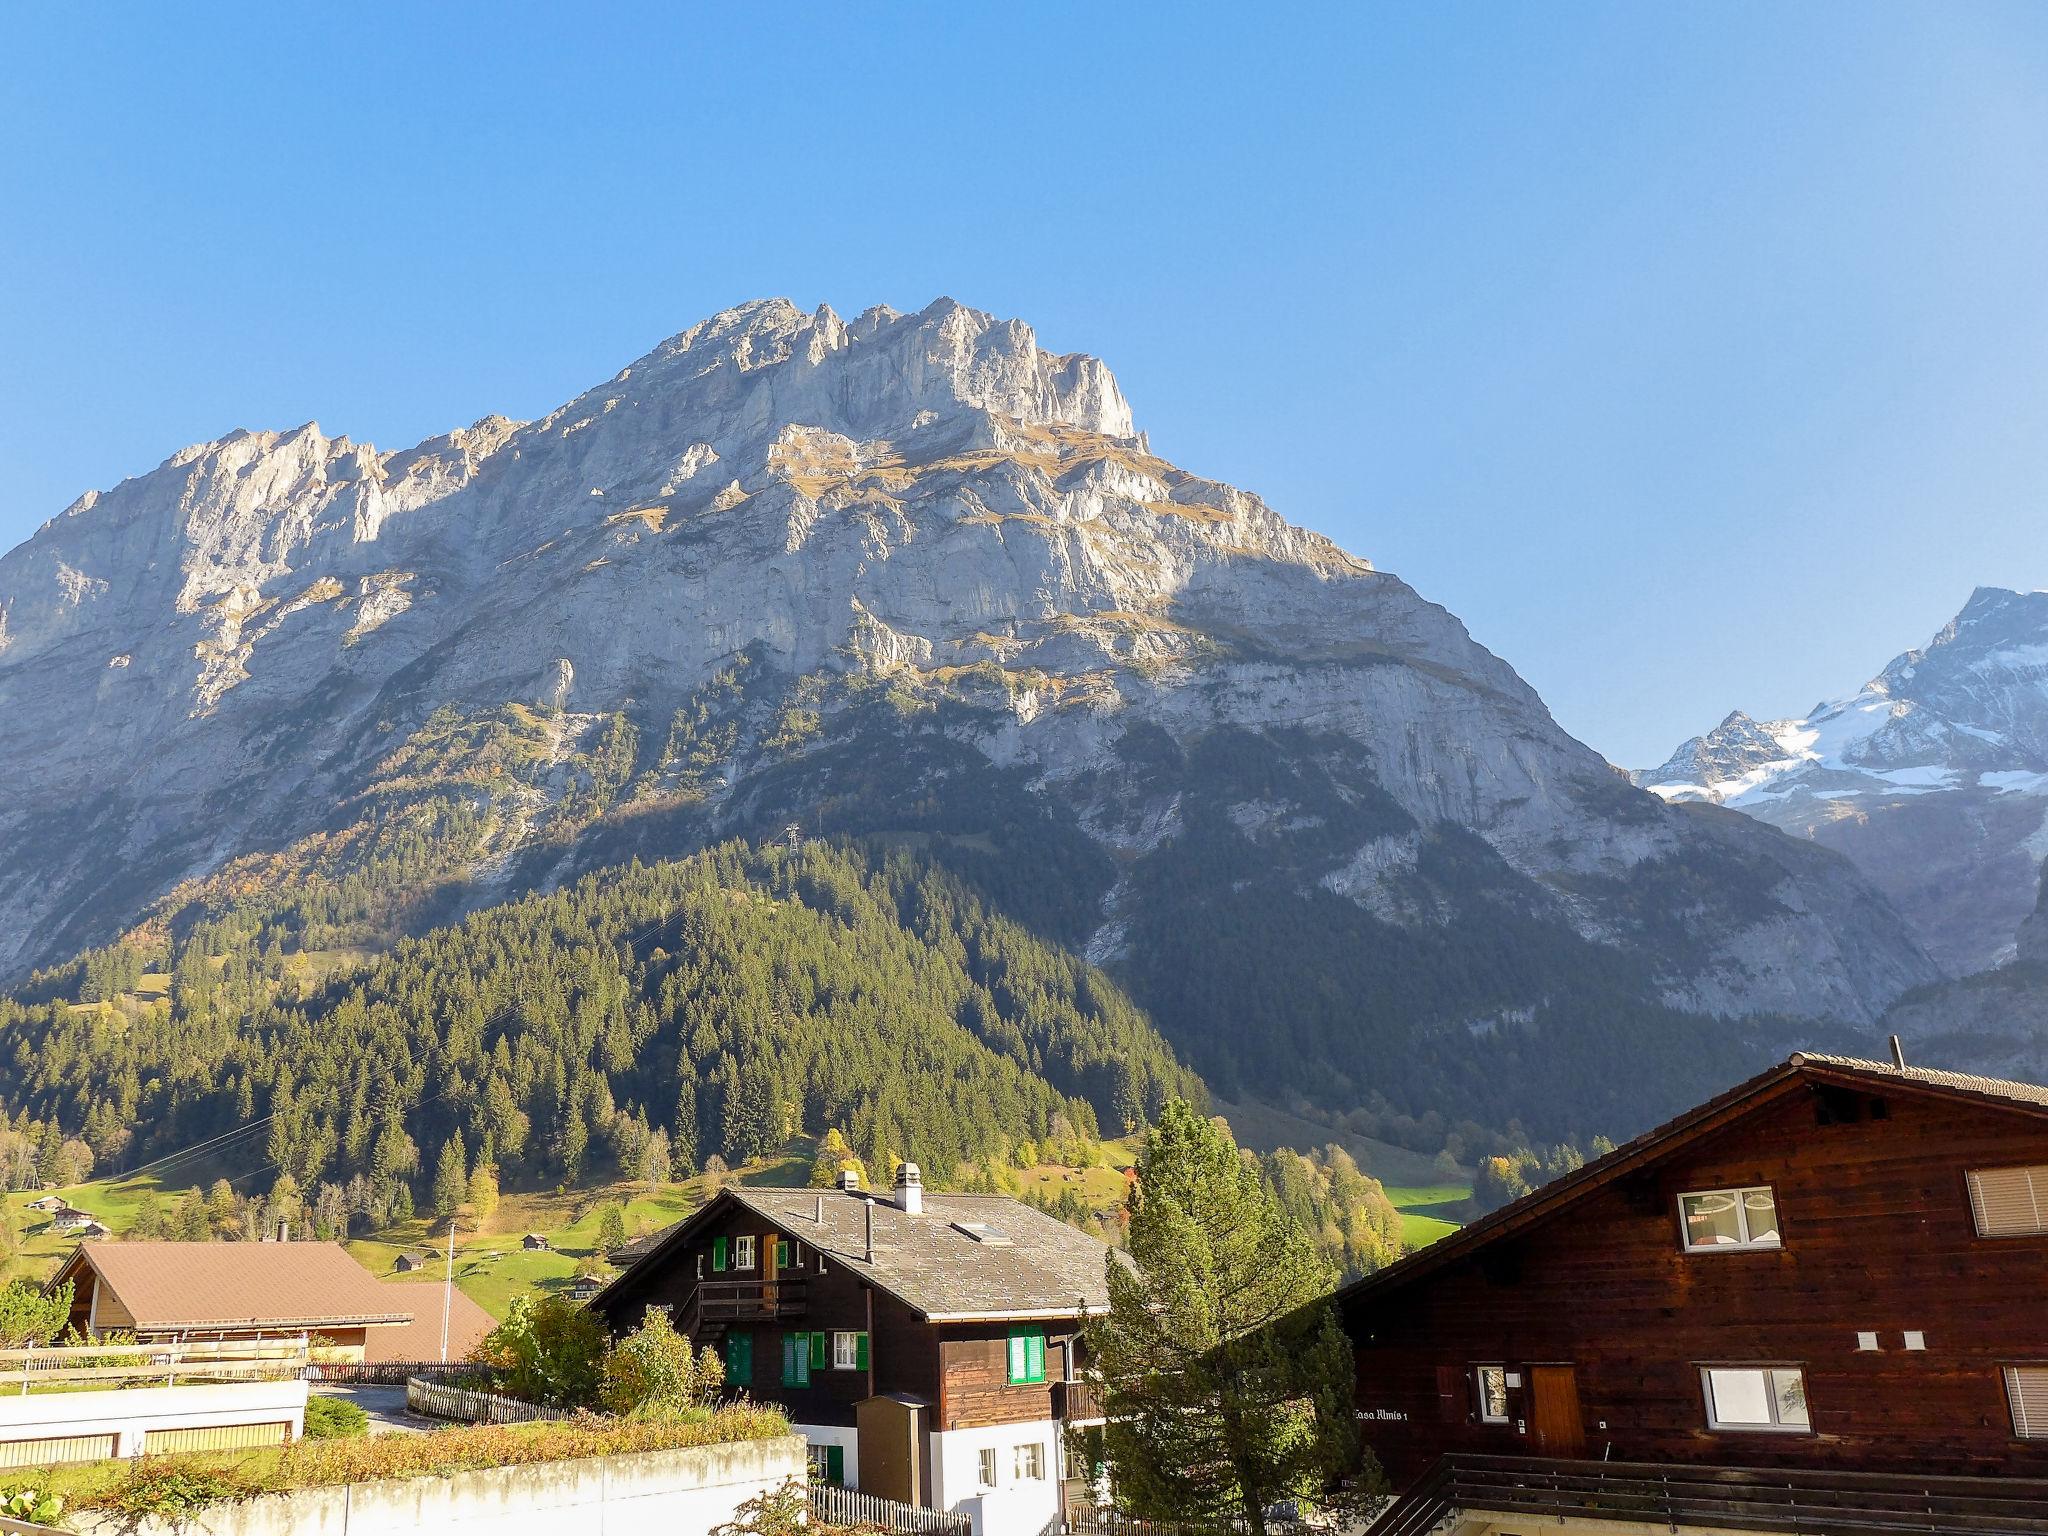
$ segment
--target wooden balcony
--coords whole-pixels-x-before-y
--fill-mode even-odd
[[[1102,1419],[1104,1415],[1095,1392],[1085,1380],[1055,1382],[1052,1386],[1053,1417],[1063,1422],[1083,1422]]]
[[[1617,1521],[1658,1525],[1674,1532],[1701,1527],[1836,1536],[1856,1532],[1919,1532],[1945,1536],[2048,1536],[2048,1480],[1995,1477],[1955,1477],[1795,1468],[1753,1468],[1665,1463],[1626,1463],[1446,1454],[1415,1486],[1391,1502],[1369,1529],[1369,1536],[1424,1536],[1450,1517],[1521,1516],[1564,1522]]]
[[[706,1280],[697,1284],[690,1307],[695,1318],[703,1323],[724,1324],[801,1318],[807,1312],[807,1293],[804,1280],[783,1278],[771,1281],[753,1280]]]

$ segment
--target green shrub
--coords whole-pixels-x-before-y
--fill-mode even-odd
[[[358,1404],[343,1398],[316,1395],[309,1398],[304,1417],[304,1433],[307,1439],[335,1439],[366,1434],[369,1419],[367,1412]]]
[[[587,1407],[597,1400],[608,1339],[598,1317],[561,1294],[515,1298],[505,1320],[484,1340],[477,1357],[498,1371],[504,1392],[529,1401],[556,1406]]]
[[[710,1347],[694,1357],[688,1339],[675,1330],[666,1312],[651,1310],[639,1328],[605,1354],[601,1403],[613,1414],[674,1414],[704,1402],[723,1384],[724,1363]]]
[[[0,1488],[0,1516],[32,1524],[53,1525],[62,1513],[64,1501],[59,1497],[33,1484],[26,1487]]]

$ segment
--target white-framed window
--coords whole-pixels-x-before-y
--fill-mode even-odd
[[[2048,1440],[2048,1365],[2004,1366],[2003,1372],[2015,1437],[2028,1440]]]
[[[745,1270],[754,1268],[756,1260],[756,1238],[752,1235],[741,1235],[735,1238],[734,1268]]]
[[[1017,1481],[1039,1481],[1045,1478],[1044,1445],[1040,1442],[1031,1442],[1014,1446],[1014,1473]]]
[[[1968,1171],[1967,1178],[1971,1206],[1977,1234],[1986,1238],[2048,1235],[2048,1167],[2037,1166]]]
[[[984,1447],[977,1451],[977,1482],[980,1489],[991,1489],[997,1486],[998,1455],[996,1447]]]
[[[1714,1430],[1806,1433],[1811,1429],[1803,1371],[1795,1366],[1730,1366],[1702,1366],[1701,1375],[1709,1426]]]
[[[1475,1368],[1479,1417],[1485,1423],[1503,1424],[1509,1422],[1508,1399],[1508,1371],[1504,1365],[1482,1365]]]
[[[1768,1185],[1692,1192],[1678,1196],[1685,1250],[1691,1253],[1782,1247],[1774,1192]]]
[[[859,1344],[860,1336],[858,1332],[839,1331],[831,1334],[833,1369],[850,1370],[859,1368]]]

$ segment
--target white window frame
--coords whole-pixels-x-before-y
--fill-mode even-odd
[[[831,1335],[832,1368],[838,1370],[858,1370],[858,1331],[833,1331]]]
[[[1012,1447],[1015,1482],[1041,1482],[1046,1480],[1047,1470],[1044,1442],[1030,1441],[1017,1443]],[[1031,1459],[1031,1468],[1027,1470],[1025,1464],[1027,1452]]]
[[[1507,1394],[1510,1374],[1505,1364],[1487,1363],[1474,1366],[1473,1373],[1479,1421],[1486,1424],[1503,1425],[1511,1422],[1512,1418],[1507,1406]],[[1488,1373],[1497,1373],[1500,1378],[1502,1411],[1496,1415],[1490,1411],[1487,1384]]]
[[[987,1446],[977,1449],[977,1486],[984,1491],[996,1488],[999,1465],[998,1447],[994,1446]]]
[[[2048,1364],[2024,1363],[2001,1367],[2001,1377],[2006,1391],[2015,1439],[2033,1441],[2048,1440]]]
[[[705,1255],[700,1251],[695,1258],[695,1278],[701,1281],[704,1277]]]
[[[1723,1362],[1698,1366],[1708,1429],[1716,1433],[1809,1435],[1813,1433],[1811,1400],[1807,1392],[1803,1365],[1786,1362]],[[1715,1372],[1727,1373],[1748,1372],[1764,1377],[1765,1401],[1771,1416],[1770,1422],[1722,1421],[1718,1415],[1712,1377]],[[1802,1403],[1806,1413],[1806,1422],[1782,1421],[1775,1375],[1790,1374],[1799,1377]]]
[[[1746,1186],[1687,1190],[1677,1196],[1677,1211],[1682,1244],[1686,1253],[1723,1253],[1775,1251],[1783,1248],[1782,1227],[1782,1212],[1779,1208],[1774,1187],[1766,1183]],[[1686,1201],[1719,1195],[1732,1197],[1742,1238],[1736,1243],[1695,1243],[1686,1216]],[[1764,1238],[1752,1238],[1749,1233],[1749,1217],[1746,1197],[1758,1191],[1770,1195],[1780,1230]]]
[[[734,1245],[733,1268],[737,1270],[752,1270],[756,1268],[757,1240],[753,1234],[744,1234],[735,1236]]]
[[[2000,1240],[2048,1235],[2048,1166],[2028,1165],[1967,1170],[1966,1180],[1975,1233],[1982,1238]],[[2029,1224],[1998,1230],[1988,1230],[1985,1180],[2017,1181],[2024,1186],[2024,1203],[2032,1208],[2032,1219]],[[2022,1189],[2008,1188],[2001,1203],[2010,1202],[2014,1207],[2022,1203]]]

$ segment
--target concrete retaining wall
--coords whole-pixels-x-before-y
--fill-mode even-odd
[[[496,1468],[437,1477],[389,1480],[263,1496],[245,1501],[212,1505],[182,1520],[78,1513],[65,1523],[80,1536],[326,1536],[409,1536],[421,1532],[490,1532],[492,1536],[702,1536],[731,1520],[741,1502],[805,1475],[805,1441],[791,1437],[593,1459]]]

